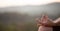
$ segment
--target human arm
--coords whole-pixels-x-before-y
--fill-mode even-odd
[[[60,18],[57,19],[53,21],[56,25],[54,26],[60,26]]]

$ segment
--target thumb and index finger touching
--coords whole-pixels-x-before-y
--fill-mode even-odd
[[[39,22],[46,21],[48,18],[48,16],[43,14],[41,18],[36,18],[36,21]]]

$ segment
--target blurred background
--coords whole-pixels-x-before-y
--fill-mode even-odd
[[[0,0],[0,31],[38,31],[38,28],[36,24],[36,20],[34,19],[39,18],[40,18],[42,14],[47,14],[49,17],[50,18],[54,20],[55,19],[59,17],[60,17],[60,0]]]

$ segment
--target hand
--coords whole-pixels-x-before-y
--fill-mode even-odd
[[[45,15],[43,15],[41,19],[37,18],[36,17],[37,24],[38,26],[43,25],[45,25],[43,26],[47,25],[47,21],[48,17]]]
[[[43,15],[41,19],[37,19],[37,23],[44,26],[51,26],[55,25],[52,20],[53,19],[49,19],[47,15]]]
[[[38,27],[42,25],[42,24],[39,18],[36,18],[37,25]]]
[[[41,19],[43,25],[46,26],[54,26],[55,24],[52,19],[48,18],[48,16],[47,15],[43,15]]]

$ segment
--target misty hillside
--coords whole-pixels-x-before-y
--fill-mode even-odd
[[[30,22],[35,23],[36,21],[35,22],[36,17],[40,17],[42,15],[40,14],[47,13],[49,16],[49,18],[55,19],[60,16],[60,3],[57,2],[53,3],[52,3],[44,5],[40,5],[34,6],[30,5],[24,6],[14,6],[2,8],[0,8],[0,23],[9,24],[14,22],[19,24],[18,25],[21,23],[28,22],[29,23]],[[32,15],[33,15],[33,16],[32,17]]]
[[[55,2],[53,3],[52,3],[44,5],[34,5],[36,6],[31,5],[21,6],[14,6],[2,8],[0,8],[0,12],[13,12],[24,13],[35,16],[40,16],[40,14],[45,13],[46,13],[53,17],[57,17],[60,16],[60,3],[59,2]]]
[[[10,12],[12,11],[15,12],[13,11],[18,12],[21,13],[19,12],[26,13],[33,15],[37,15],[42,13],[42,12],[46,13],[45,12],[49,14],[54,14],[58,14],[60,11],[59,7],[60,9],[60,3],[59,2],[55,2],[53,3],[52,3],[44,5],[39,5],[31,6],[33,5],[21,6],[14,6],[2,8],[0,8],[0,12],[4,12],[9,11]],[[58,12],[58,13],[57,13],[57,12]]]

